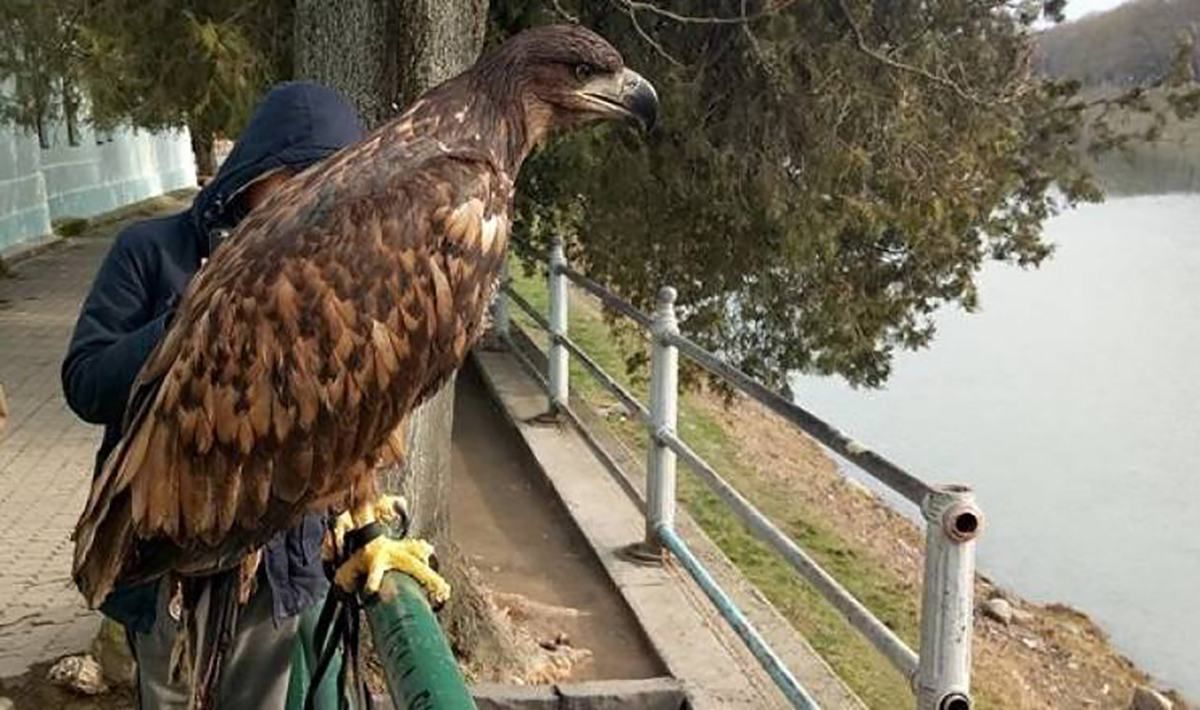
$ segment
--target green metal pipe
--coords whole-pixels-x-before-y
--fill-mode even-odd
[[[376,651],[384,668],[392,702],[398,710],[457,710],[476,709],[475,704],[449,645],[420,585],[404,573],[391,572],[384,578],[379,594],[366,605],[367,622],[370,627]]]

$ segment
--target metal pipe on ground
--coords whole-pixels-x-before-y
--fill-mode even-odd
[[[661,524],[653,531],[665,548],[669,550],[694,580],[745,644],[793,707],[799,710],[818,710],[819,706],[733,602],[727,594],[717,583],[674,530],[669,526]]]
[[[910,680],[916,676],[918,665],[917,655],[891,630],[765,516],[760,512],[684,442],[673,434],[659,434],[662,443],[676,452],[729,507],[751,533],[770,546],[779,554],[828,601],[898,670]]]

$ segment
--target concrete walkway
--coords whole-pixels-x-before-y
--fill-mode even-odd
[[[68,243],[16,265],[14,278],[0,278],[0,380],[7,396],[10,418],[6,430],[0,434],[0,678],[20,674],[32,664],[86,648],[98,627],[99,617],[85,608],[69,577],[73,546],[68,539],[88,492],[99,429],[79,421],[67,407],[61,393],[59,368],[81,301],[111,241],[90,239]]]
[[[509,415],[511,424],[538,462],[539,469],[574,520],[672,676],[683,683],[696,710],[723,708],[764,710],[791,706],[687,573],[675,563],[647,566],[628,559],[623,550],[644,535],[644,516],[573,426],[554,427],[537,424],[532,419],[546,410],[545,392],[511,354],[477,350],[474,357],[491,392]],[[712,575],[739,605],[821,707],[839,710],[862,710],[865,706],[767,600],[749,584],[683,510],[679,510],[677,527]]]

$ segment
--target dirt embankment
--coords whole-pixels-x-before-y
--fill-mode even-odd
[[[1013,614],[1006,623],[986,613],[976,614],[973,684],[980,696],[1014,709],[1129,708],[1136,687],[1153,684],[1149,677],[1111,646],[1104,632],[1084,614],[1061,604],[1038,605],[1025,600],[981,577],[976,584],[976,600],[981,607],[991,599],[1004,598]],[[761,474],[775,476],[810,510],[821,510],[847,538],[847,542],[867,557],[885,574],[893,576],[914,599],[920,594],[923,534],[914,523],[888,507],[861,485],[847,480],[815,441],[794,435],[796,430],[755,403],[741,400],[726,410],[715,398],[701,397],[711,415],[718,419],[731,437],[740,442],[745,456]],[[1169,694],[1178,709],[1188,707],[1178,695]]]

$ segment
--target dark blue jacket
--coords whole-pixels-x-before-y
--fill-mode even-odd
[[[189,211],[136,223],[122,230],[99,270],[81,312],[62,367],[62,383],[70,409],[87,422],[104,425],[104,436],[96,458],[96,471],[121,438],[120,426],[133,380],[164,332],[165,322],[188,281],[216,244],[246,213],[237,198],[241,190],[264,173],[277,168],[302,169],[362,137],[362,128],[355,110],[335,91],[311,83],[288,83],[277,86],[266,95],[214,180],[198,195]],[[324,595],[327,585],[320,561],[321,519],[312,515],[297,528],[275,537],[267,546],[264,569],[274,596],[274,612],[279,618],[299,613]],[[101,607],[106,614],[138,630],[147,630],[154,621],[155,585],[116,590]]]

